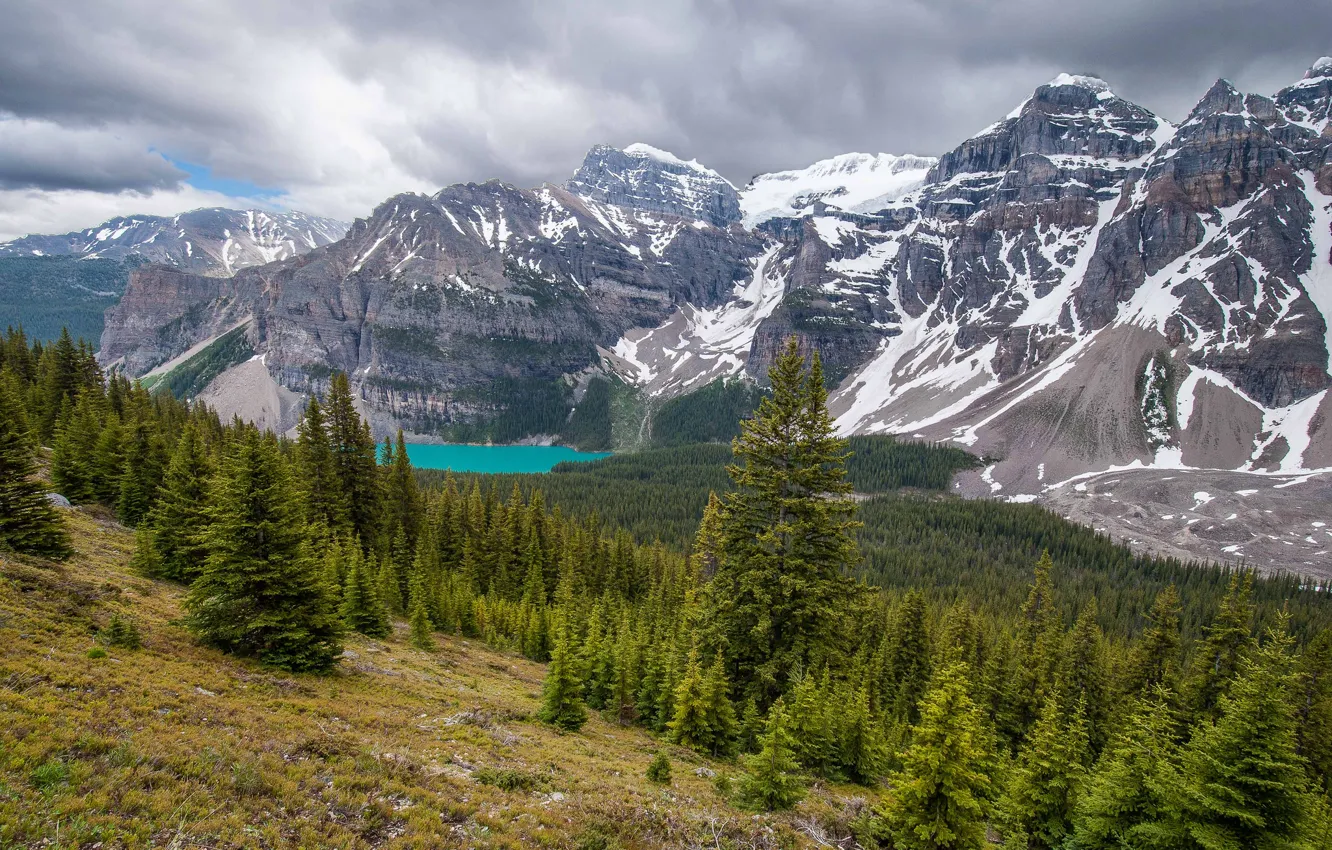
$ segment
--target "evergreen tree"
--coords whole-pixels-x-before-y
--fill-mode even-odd
[[[1151,698],[1140,701],[1124,728],[1096,765],[1087,782],[1085,792],[1078,799],[1073,819],[1074,831],[1072,846],[1078,850],[1114,850],[1132,848],[1168,850],[1172,845],[1166,824],[1168,788],[1178,779],[1177,748],[1173,736],[1172,700],[1160,685]]]
[[[123,465],[116,507],[119,518],[127,525],[136,526],[145,520],[157,499],[158,490],[166,464],[166,448],[151,409],[151,402],[146,392],[137,386],[131,397],[132,416],[128,419],[123,442]]]
[[[696,644],[691,648],[685,671],[675,691],[674,713],[668,725],[671,741],[704,752],[709,751],[712,740],[712,731],[708,722],[708,703],[703,671],[699,659],[698,648]]]
[[[759,753],[745,757],[743,761],[746,772],[741,776],[736,789],[736,800],[742,806],[753,810],[768,811],[792,808],[805,794],[805,785],[798,773],[800,766],[794,756],[794,741],[788,729],[788,719],[783,701],[780,697],[770,708],[764,734],[759,737]]]
[[[831,696],[821,689],[818,677],[797,671],[792,677],[793,685],[787,695],[790,707],[787,713],[790,731],[794,741],[795,756],[803,768],[826,778],[834,777],[838,742],[830,718]]]
[[[1070,833],[1072,814],[1087,772],[1088,747],[1084,706],[1076,702],[1071,713],[1055,691],[1046,700],[1040,716],[1019,756],[1018,764],[1010,778],[1003,802],[1005,818],[1009,831],[1027,835],[1030,850],[1052,850],[1061,846]]]
[[[1158,685],[1164,685],[1168,692],[1178,685],[1180,645],[1180,599],[1175,585],[1169,585],[1158,594],[1148,615],[1149,626],[1134,649],[1129,662],[1124,683],[1124,690],[1129,697],[1146,696]]]
[[[654,757],[647,769],[646,774],[648,780],[657,784],[669,785],[671,781],[671,765],[669,760],[665,753],[659,751]]]
[[[1219,710],[1219,702],[1237,673],[1240,660],[1253,646],[1252,626],[1253,608],[1250,598],[1252,590],[1253,573],[1232,574],[1227,593],[1223,599],[1216,617],[1207,627],[1203,641],[1196,651],[1187,684],[1186,702],[1195,717],[1215,719]]]
[[[157,577],[189,583],[200,573],[207,555],[206,531],[209,519],[208,486],[213,471],[211,460],[194,424],[189,424],[182,432],[162,480],[159,497],[150,512],[146,521],[156,558]]]
[[[693,553],[693,567],[697,576],[704,580],[710,580],[717,572],[723,550],[722,503],[714,491],[710,491],[707,504],[695,538]]]
[[[577,664],[567,615],[561,611],[558,620],[554,644],[543,688],[542,704],[538,712],[538,719],[568,731],[575,731],[581,728],[588,718],[581,694],[581,682],[578,677]]]
[[[843,574],[857,558],[850,486],[845,477],[846,442],[835,437],[817,353],[807,375],[794,337],[769,371],[773,394],[763,400],[754,418],[743,423],[741,435],[732,444],[736,463],[728,468],[737,490],[727,496],[722,518],[722,557],[712,584],[708,622],[714,645],[726,649],[733,681],[764,703],[770,702],[784,687],[785,672],[834,655],[838,647],[842,621],[855,587]]]
[[[412,604],[409,615],[410,635],[410,641],[413,646],[424,651],[432,651],[436,648],[433,635],[433,628],[424,595]]]
[[[927,615],[924,595],[917,589],[906,594],[898,611],[892,628],[886,637],[883,704],[895,719],[912,725],[918,719],[917,706],[930,681],[930,643],[926,621]]]
[[[341,485],[323,408],[316,397],[312,395],[299,425],[296,456],[309,520],[338,532],[350,530],[350,515],[349,494]]]
[[[377,538],[379,531],[380,482],[376,459],[376,447],[367,422],[363,422],[355,409],[347,375],[341,371],[333,376],[328,401],[327,430],[341,496],[347,506],[353,533],[369,548]]]
[[[1268,632],[1265,646],[1240,661],[1240,673],[1220,702],[1220,715],[1215,724],[1204,720],[1195,729],[1182,754],[1182,769],[1171,802],[1177,820],[1171,846],[1187,850],[1274,850],[1301,846],[1313,804],[1306,791],[1303,763],[1296,752],[1295,721],[1288,701],[1293,678],[1291,644],[1283,615],[1277,627]]]
[[[1322,793],[1332,797],[1332,627],[1321,631],[1305,649],[1298,662],[1294,704],[1296,711],[1298,752],[1308,763],[1310,777]]]
[[[869,691],[867,687],[854,689],[847,688],[838,704],[840,708],[837,725],[838,747],[838,761],[842,772],[853,781],[863,785],[872,785],[885,771],[889,757],[887,746],[882,732],[882,725],[871,711]]]
[[[1065,704],[1073,704],[1081,700],[1085,707],[1091,756],[1099,753],[1104,744],[1109,714],[1108,672],[1106,668],[1104,638],[1097,621],[1097,605],[1094,598],[1085,605],[1079,616],[1069,640],[1060,675]]]
[[[400,428],[397,433],[396,445],[386,447],[389,453],[386,481],[387,499],[391,523],[402,529],[409,545],[414,547],[417,541],[421,512],[421,498],[415,477],[406,450],[403,432]]]
[[[956,661],[938,671],[920,707],[920,720],[912,731],[912,743],[902,756],[903,768],[895,779],[893,796],[878,812],[884,830],[897,850],[979,850],[987,845],[985,827],[991,791],[990,760],[981,712],[968,695],[968,674],[964,663]]]
[[[52,558],[64,558],[71,554],[69,540],[61,518],[46,497],[47,490],[35,477],[35,449],[32,443],[24,409],[16,391],[16,382],[11,375],[0,373],[0,544],[15,551]]]
[[[340,652],[340,628],[307,547],[294,486],[275,443],[250,429],[231,446],[214,491],[214,517],[207,534],[209,555],[186,600],[187,624],[205,643],[236,654],[255,657],[267,664],[295,671],[324,671],[333,667]]]
[[[120,496],[125,454],[123,445],[124,429],[118,415],[113,412],[108,414],[97,439],[94,464],[95,472],[94,480],[97,500],[108,507],[115,507]]]
[[[391,616],[399,616],[404,614],[404,604],[396,565],[391,557],[385,557],[380,560],[375,583],[377,596],[382,605]]]
[[[378,638],[386,636],[392,631],[388,613],[380,599],[373,571],[367,563],[359,545],[354,544],[346,549],[346,576],[342,591],[340,615],[347,627],[366,636]]]

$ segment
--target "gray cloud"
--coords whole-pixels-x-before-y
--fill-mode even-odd
[[[1267,94],[1296,80],[1315,58],[1332,51],[1325,1],[1291,0],[1122,0],[1114,4],[1084,0],[809,0],[653,0],[649,2],[506,0],[440,3],[429,0],[343,0],[256,4],[237,1],[168,4],[147,0],[9,0],[0,41],[0,111],[113,140],[124,137],[212,168],[215,175],[288,188],[291,202],[317,213],[359,216],[392,192],[497,177],[524,185],[567,177],[591,143],[646,141],[701,160],[740,184],[760,171],[794,167],[847,150],[941,153],[994,120],[1059,71],[1095,72],[1126,97],[1177,121],[1218,75]],[[88,174],[134,173],[134,156],[89,153],[88,163],[56,161],[25,185],[98,188]],[[174,178],[148,170],[139,175],[140,187]]]
[[[160,155],[150,151],[141,143],[90,129],[71,129],[46,121],[0,117],[0,189],[83,190],[99,192],[144,192],[176,187],[186,175]]]

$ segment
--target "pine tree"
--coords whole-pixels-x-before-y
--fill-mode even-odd
[[[646,775],[649,781],[659,784],[669,785],[671,781],[671,765],[669,759],[664,752],[659,751],[647,768]]]
[[[399,616],[404,614],[404,605],[396,565],[391,557],[385,557],[380,560],[380,564],[376,574],[375,584],[377,597],[383,606],[391,616]]]
[[[1308,763],[1310,777],[1323,794],[1332,797],[1332,627],[1320,632],[1305,649],[1298,662],[1294,704],[1296,708],[1298,752]]]
[[[378,638],[387,636],[391,631],[388,613],[379,597],[373,571],[366,562],[359,543],[352,543],[346,550],[346,576],[342,591],[340,615],[347,628],[367,636]]]
[[[1018,655],[1017,677],[1014,681],[1013,701],[1020,727],[1009,732],[1024,732],[1036,719],[1043,703],[1054,684],[1061,657],[1062,643],[1062,623],[1055,598],[1054,587],[1051,575],[1054,566],[1048,550],[1043,552],[1036,565],[1034,579],[1018,619],[1017,647]]]
[[[326,671],[334,665],[340,652],[340,629],[315,565],[308,552],[295,489],[275,442],[250,429],[230,449],[214,492],[215,513],[207,534],[209,555],[186,600],[187,623],[203,642],[235,654],[254,657],[274,666],[297,671]]]
[[[317,398],[312,395],[299,425],[296,456],[309,520],[337,532],[350,531],[349,493],[344,490],[339,478],[324,412]]]
[[[1293,642],[1286,631],[1286,619],[1283,615],[1260,649],[1240,661],[1240,673],[1220,702],[1220,716],[1215,723],[1204,721],[1197,726],[1182,754],[1182,768],[1171,802],[1177,820],[1173,846],[1190,850],[1274,850],[1299,846],[1307,828],[1313,803],[1306,791],[1303,763],[1296,752],[1295,722],[1288,699],[1293,678],[1290,650]]]
[[[1177,748],[1173,735],[1172,698],[1158,685],[1151,699],[1140,700],[1123,729],[1095,766],[1077,803],[1073,819],[1074,827],[1072,846],[1078,850],[1117,850],[1125,847],[1167,850],[1172,846],[1166,826],[1168,788],[1178,779]]]
[[[674,713],[668,725],[671,741],[704,752],[709,751],[712,740],[712,731],[708,722],[708,703],[704,675],[699,659],[698,648],[696,644],[691,648],[685,671],[675,691],[674,704]]]
[[[793,685],[787,695],[790,707],[787,713],[789,720],[789,729],[795,742],[795,756],[804,769],[829,779],[835,775],[834,764],[837,747],[835,732],[830,721],[831,695],[824,692],[817,677],[811,674],[798,672],[792,675]]]
[[[1108,671],[1106,671],[1104,637],[1097,622],[1098,610],[1094,597],[1087,604],[1079,616],[1069,640],[1060,675],[1060,683],[1064,690],[1064,704],[1073,704],[1081,700],[1085,706],[1090,752],[1093,756],[1100,752],[1104,744],[1109,715]]]
[[[1253,581],[1253,572],[1232,574],[1226,595],[1222,600],[1217,616],[1207,627],[1204,639],[1196,650],[1186,688],[1185,704],[1189,706],[1195,717],[1215,719],[1219,711],[1219,702],[1237,673],[1240,660],[1253,646],[1252,624],[1253,606],[1250,600]]]
[[[1180,599],[1175,585],[1169,585],[1158,594],[1148,615],[1150,625],[1133,649],[1124,680],[1124,692],[1131,697],[1147,696],[1157,685],[1164,685],[1169,692],[1178,684],[1180,644]]]
[[[145,520],[156,501],[166,462],[166,448],[151,409],[151,403],[146,392],[136,385],[132,398],[132,415],[128,420],[123,442],[124,459],[116,507],[118,518],[127,525],[136,526]]]
[[[198,575],[207,556],[206,531],[209,519],[209,481],[213,471],[211,459],[195,427],[191,423],[182,432],[161,483],[160,494],[145,523],[150,530],[152,543],[157,559],[157,577],[189,583]]]
[[[723,542],[722,513],[722,503],[714,491],[710,491],[708,501],[696,535],[693,553],[693,567],[697,575],[704,580],[711,579],[717,571],[722,556]]]
[[[423,595],[417,602],[413,603],[409,614],[410,636],[410,641],[413,646],[424,651],[432,651],[436,648],[433,635],[433,628],[425,599]]]
[[[121,492],[121,480],[124,470],[124,429],[118,416],[113,412],[108,414],[97,439],[94,462],[95,474],[93,479],[97,500],[108,507],[115,507]]]
[[[880,721],[872,712],[868,687],[852,689],[848,686],[838,703],[840,709],[837,713],[838,761],[841,772],[854,782],[864,785],[872,785],[885,772],[889,756]]]
[[[71,555],[69,540],[61,518],[46,497],[47,490],[35,477],[35,449],[31,441],[25,412],[16,390],[16,382],[11,375],[0,373],[0,544],[15,551],[58,559]]]
[[[348,508],[352,531],[366,546],[377,539],[380,529],[380,478],[376,460],[376,446],[367,423],[362,421],[354,406],[347,375],[340,372],[333,375],[328,401],[327,430],[341,496]]]
[[[846,442],[835,437],[817,353],[807,375],[794,337],[769,371],[773,394],[764,398],[755,417],[742,423],[742,434],[732,444],[736,463],[727,468],[737,488],[728,495],[722,513],[722,557],[713,581],[707,619],[713,645],[727,647],[729,668],[741,691],[753,694],[766,704],[782,690],[787,671],[834,655],[840,642],[841,624],[855,587],[843,574],[858,558],[852,532],[854,507],[845,475]]]
[[[898,850],[977,850],[987,846],[985,824],[989,812],[991,755],[982,729],[983,715],[968,694],[968,673],[964,663],[955,661],[937,672],[921,704],[919,723],[912,729],[911,744],[903,755],[903,766],[894,783],[894,795],[878,812],[885,830]]]
[[[1069,712],[1056,691],[1045,700],[1041,714],[1019,756],[1018,764],[1010,778],[1003,802],[1005,820],[1010,831],[1026,834],[1030,850],[1052,850],[1061,846],[1071,829],[1071,817],[1087,773],[1088,747],[1084,708],[1079,700]]]
[[[930,641],[926,623],[927,615],[924,595],[918,589],[906,593],[891,629],[886,638],[883,703],[895,719],[912,725],[918,719],[917,706],[930,681]]]
[[[566,612],[562,610],[557,614],[558,621],[554,645],[543,688],[542,704],[538,712],[538,718],[544,722],[568,731],[575,731],[581,728],[587,720],[587,713],[583,703],[571,633]]]
[[[729,697],[729,683],[726,675],[723,655],[717,652],[705,678],[705,689],[707,696],[707,718],[709,727],[712,731],[711,754],[718,757],[729,757],[734,755],[739,731],[739,725],[734,707]]]
[[[736,802],[742,806],[753,810],[768,811],[792,808],[805,794],[805,785],[798,773],[800,766],[794,756],[794,741],[788,729],[789,722],[783,701],[780,697],[769,710],[764,733],[759,740],[759,753],[745,757],[743,761],[746,772],[741,776],[736,789]]]

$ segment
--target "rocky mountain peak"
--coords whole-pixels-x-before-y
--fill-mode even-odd
[[[1236,114],[1243,113],[1245,109],[1245,97],[1228,80],[1218,79],[1200,99],[1188,116],[1186,123],[1221,114]]]
[[[718,173],[693,160],[684,160],[666,151],[638,142],[622,150],[605,145],[594,146],[565,187],[576,195],[609,204],[707,222],[720,227],[726,227],[741,220],[740,199],[736,189]]]
[[[1317,60],[1306,73],[1304,79],[1312,79],[1326,77],[1332,77],[1332,57],[1324,56]]]
[[[805,168],[761,174],[753,178],[740,193],[745,225],[751,227],[776,217],[798,217],[813,211],[817,205],[854,212],[872,212],[884,208],[921,186],[927,173],[937,162],[935,158],[910,155],[847,153],[819,161]]]

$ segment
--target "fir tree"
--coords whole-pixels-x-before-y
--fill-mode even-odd
[[[703,672],[699,660],[698,648],[696,644],[691,648],[685,671],[675,692],[673,716],[668,724],[671,740],[679,744],[705,752],[709,750],[713,734],[708,723],[708,704]]]
[[[207,534],[209,555],[186,600],[189,626],[205,643],[236,654],[255,657],[267,664],[295,671],[324,671],[333,667],[340,652],[340,628],[307,547],[294,486],[275,443],[250,430],[238,440],[227,457],[214,492],[215,512]]]
[[[35,477],[35,449],[31,441],[24,409],[15,389],[16,381],[9,375],[0,372],[0,544],[15,551],[59,559],[71,554],[70,544],[62,520],[47,498],[47,490]]]
[[[542,721],[568,731],[575,731],[581,728],[588,718],[582,698],[576,660],[567,615],[560,613],[554,644],[543,688],[542,703],[537,716]]]
[[[1090,756],[1100,752],[1104,743],[1109,714],[1108,673],[1105,662],[1104,638],[1097,621],[1097,606],[1094,598],[1089,601],[1080,614],[1070,637],[1061,670],[1060,681],[1065,691],[1064,698],[1065,704],[1074,704],[1081,700],[1086,710]]]
[[[360,546],[354,543],[346,549],[346,575],[341,596],[340,616],[348,628],[369,637],[381,638],[392,632],[388,614],[379,597],[373,571],[366,562]]]
[[[1172,805],[1177,821],[1172,847],[1204,850],[1272,850],[1299,846],[1306,833],[1312,801],[1306,792],[1303,764],[1296,752],[1295,723],[1288,699],[1293,680],[1291,645],[1283,615],[1276,627],[1268,632],[1265,646],[1240,662],[1240,674],[1220,703],[1220,716],[1215,723],[1204,721],[1197,726],[1182,754],[1180,781],[1174,784]]]
[[[665,753],[659,751],[647,768],[646,775],[649,781],[658,784],[669,785],[671,781],[671,763]]]
[[[831,695],[821,690],[819,680],[815,675],[798,672],[792,675],[793,685],[787,695],[790,707],[787,713],[789,720],[789,729],[795,742],[795,754],[802,767],[818,775],[829,778],[833,777],[837,743],[835,733],[830,719]]]
[[[376,591],[379,601],[391,616],[398,616],[404,614],[404,604],[401,591],[397,567],[391,557],[380,558],[380,564],[376,574]]]
[[[1175,585],[1169,585],[1158,594],[1148,615],[1149,626],[1133,650],[1124,682],[1124,691],[1131,697],[1146,696],[1158,685],[1164,685],[1168,692],[1178,685],[1180,644],[1180,599]]]
[[[379,530],[380,481],[376,460],[376,447],[367,423],[363,422],[355,409],[347,375],[340,372],[333,375],[328,401],[327,429],[333,456],[333,465],[339,484],[341,499],[345,499],[353,532],[367,547],[378,538]]]
[[[189,583],[200,573],[207,554],[205,535],[209,518],[208,483],[213,472],[211,460],[195,427],[191,423],[182,431],[162,481],[159,497],[148,516],[146,524],[151,531],[151,538],[157,561],[157,577]]]
[[[123,465],[116,507],[117,513],[122,522],[130,526],[136,526],[145,520],[156,501],[166,462],[165,445],[151,411],[151,403],[146,392],[137,386],[131,397],[133,414],[127,423],[123,445]]]
[[[753,810],[768,811],[792,808],[805,794],[805,785],[798,773],[800,766],[794,755],[794,741],[788,729],[788,719],[783,701],[779,698],[769,710],[765,731],[759,740],[759,753],[745,757],[743,761],[746,771],[737,783],[736,800],[742,806]]]
[[[1310,777],[1323,794],[1332,796],[1332,627],[1321,631],[1305,649],[1298,662],[1294,704],[1296,711],[1298,753],[1308,762]]]
[[[722,503],[714,491],[710,491],[707,504],[695,538],[693,553],[693,567],[697,575],[704,580],[711,579],[716,573],[722,556],[723,542],[722,513]]]
[[[337,532],[349,530],[350,518],[349,494],[343,488],[339,478],[324,412],[317,398],[312,395],[299,425],[296,456],[301,476],[301,483],[309,520]]]
[[[1074,827],[1072,846],[1078,850],[1117,850],[1121,848],[1158,848],[1166,850],[1172,846],[1166,826],[1168,789],[1177,779],[1177,748],[1173,737],[1172,698],[1159,686],[1150,699],[1141,700],[1120,733],[1098,762],[1087,781],[1085,791],[1078,799],[1073,819]]]
[[[920,708],[920,720],[912,731],[912,743],[903,756],[903,770],[895,777],[893,797],[879,811],[884,831],[891,837],[892,846],[901,850],[977,850],[987,846],[985,826],[989,810],[991,757],[980,711],[968,694],[968,674],[964,663],[955,661],[937,672]]]
[[[896,719],[911,725],[918,719],[917,706],[930,681],[930,643],[926,621],[926,606],[924,596],[918,589],[907,593],[899,609],[891,630],[886,638],[886,648],[883,703]]]
[[[1059,847],[1070,833],[1072,813],[1087,772],[1088,748],[1084,708],[1079,700],[1070,712],[1056,691],[1047,698],[1040,716],[1019,756],[1018,765],[1010,778],[1003,802],[1005,820],[1010,831],[1026,834],[1030,850],[1052,850]]]
[[[848,688],[842,693],[836,726],[838,741],[838,761],[842,771],[852,781],[864,785],[872,785],[885,771],[889,757],[888,749],[882,731],[882,725],[871,710],[868,686],[855,689]]]
[[[1237,673],[1240,660],[1253,646],[1252,624],[1253,608],[1250,598],[1253,580],[1252,572],[1232,574],[1227,592],[1213,621],[1207,626],[1205,636],[1195,654],[1186,687],[1186,702],[1195,717],[1215,719],[1219,710],[1219,702]]]
[[[722,557],[712,584],[708,625],[714,645],[726,647],[733,681],[766,704],[782,690],[787,671],[831,656],[838,648],[842,621],[855,587],[843,574],[857,559],[850,485],[845,478],[846,442],[835,437],[817,353],[807,375],[794,337],[769,371],[773,394],[763,399],[754,418],[746,421],[732,447],[736,463],[728,468],[737,490],[728,495],[722,514]]]

